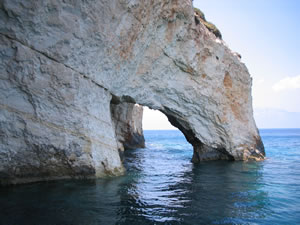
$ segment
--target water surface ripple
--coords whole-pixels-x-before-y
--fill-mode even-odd
[[[40,183],[0,188],[0,224],[145,224],[300,224],[300,129],[283,129],[279,130],[260,130],[266,149],[268,159],[263,162],[206,162],[195,165],[190,162],[192,155],[192,148],[185,140],[180,131],[145,131],[147,148],[128,151],[125,154],[126,175],[121,177],[84,181],[60,181],[44,183]]]

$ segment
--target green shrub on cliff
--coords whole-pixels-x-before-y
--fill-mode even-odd
[[[212,23],[208,22],[203,22],[203,23],[209,31],[211,31],[214,35],[215,33],[215,36],[221,39],[222,39],[222,35],[218,28]]]
[[[199,9],[194,7],[194,11],[198,17],[205,21],[206,21],[204,13]]]
[[[194,7],[195,17],[196,17],[195,19],[199,21],[206,26],[207,29],[211,32],[217,37],[221,39],[222,39],[222,35],[218,28],[212,23],[207,21],[205,18],[205,16],[203,12],[199,9]]]

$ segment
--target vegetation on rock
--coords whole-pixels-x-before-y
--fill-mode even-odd
[[[199,9],[194,7],[194,11],[197,16],[203,20],[206,21],[204,13]]]
[[[205,25],[206,28],[211,32],[218,38],[222,39],[222,35],[218,28],[212,23],[207,21],[205,18],[205,16],[203,12],[199,9],[194,7],[195,16],[195,20],[197,24],[198,23],[200,22]]]

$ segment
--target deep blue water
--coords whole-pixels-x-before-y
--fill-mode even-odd
[[[300,224],[300,129],[287,129],[269,130],[260,130],[266,150],[268,159],[262,162],[229,162],[219,161],[202,163],[195,165],[190,162],[192,155],[192,148],[185,140],[180,131],[145,131],[145,135],[147,148],[127,151],[125,155],[125,164],[127,171],[126,176],[90,181],[62,181],[30,184],[11,187],[0,188],[0,224],[125,224],[252,224]]]

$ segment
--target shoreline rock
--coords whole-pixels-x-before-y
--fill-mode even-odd
[[[146,0],[90,1],[79,2],[39,0],[33,1],[10,0],[0,2],[0,181],[10,182],[19,179],[49,179],[63,177],[75,177],[88,178],[124,174],[124,169],[119,155],[120,143],[125,145],[132,140],[142,143],[141,133],[129,132],[131,138],[126,138],[124,143],[120,142],[111,112],[111,107],[116,101],[122,104],[137,104],[161,111],[167,116],[171,123],[182,131],[186,138],[194,147],[194,161],[222,159],[237,160],[260,159],[264,158],[264,148],[253,118],[251,90],[252,80],[246,67],[230,49],[201,23],[196,24],[192,1],[150,1]]]

